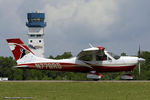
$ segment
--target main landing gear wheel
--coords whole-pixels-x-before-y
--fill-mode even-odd
[[[97,81],[101,79],[102,78],[102,74],[98,73],[88,73],[87,76],[88,79],[94,79],[92,80]]]
[[[121,79],[124,80],[133,80],[134,78],[135,77],[131,74],[125,74],[121,76]]]

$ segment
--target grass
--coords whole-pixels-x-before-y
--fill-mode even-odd
[[[3,97],[32,97],[32,100],[149,100],[150,96],[150,83],[148,82],[0,82],[0,100],[8,100]]]

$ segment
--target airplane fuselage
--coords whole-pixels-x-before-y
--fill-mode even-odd
[[[91,48],[85,49],[84,49],[75,57],[68,59],[55,60],[53,59],[48,59],[35,56],[35,55],[21,40],[17,38],[18,39],[7,39],[8,44],[17,62],[17,68],[27,69],[31,69],[50,70],[62,71],[79,72],[84,72],[88,73],[86,77],[92,79],[96,80],[100,79],[103,76],[99,73],[104,72],[114,72],[127,71],[131,71],[135,68],[138,63],[145,61],[145,59],[136,57],[126,56],[118,56],[110,52],[105,51],[105,48],[103,47],[95,47],[91,46]],[[132,79],[132,78],[134,78],[129,75],[125,75],[123,76],[125,79],[129,77]],[[139,73],[140,71],[140,66],[139,68]]]
[[[121,56],[118,60],[117,58],[117,60],[112,57],[105,51],[106,56],[110,58],[102,61],[96,61],[95,57],[93,55],[93,60],[89,61],[83,61],[78,59],[78,57],[74,57],[69,59],[53,60],[53,59],[40,58],[34,62],[33,60],[23,58],[25,59],[22,60],[26,62],[27,63],[19,64],[18,63],[18,68],[32,69],[49,70],[63,71],[80,72],[88,72],[92,71],[101,72],[112,72],[127,71],[131,71],[135,68],[138,61],[138,57]],[[20,62],[22,63],[22,61],[17,61]]]

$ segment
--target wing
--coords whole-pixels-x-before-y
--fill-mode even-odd
[[[93,48],[83,49],[77,56],[78,58],[88,55],[96,54],[98,51],[100,55],[104,55],[104,49],[106,48],[102,47],[91,47]]]

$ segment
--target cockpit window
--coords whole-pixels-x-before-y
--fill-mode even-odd
[[[111,52],[108,52],[108,54],[110,54],[115,60],[116,58],[116,60],[120,58],[121,57]]]
[[[92,59],[93,59],[91,54],[87,55],[84,55],[79,58],[79,60],[88,61],[92,61]]]
[[[96,61],[102,61],[107,60],[107,57],[104,53],[104,51],[97,51],[96,54]]]
[[[96,61],[102,61],[107,60],[107,56],[105,55],[101,56],[103,55],[96,55]]]

